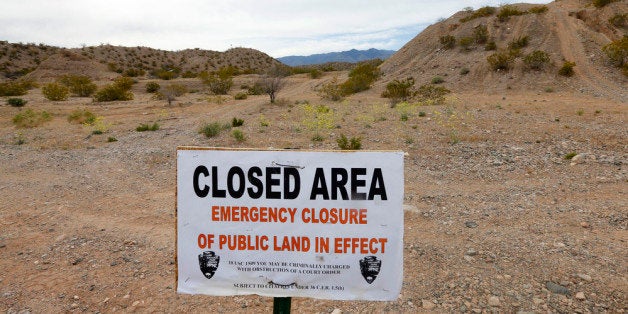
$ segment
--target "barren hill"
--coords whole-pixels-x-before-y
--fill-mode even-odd
[[[246,48],[233,48],[223,52],[204,50],[196,48],[179,51],[169,51],[143,47],[127,47],[107,45],[103,45],[69,49],[43,45],[15,43],[0,41],[0,79],[20,77],[26,74],[38,80],[51,78],[68,73],[75,73],[88,75],[97,80],[125,73],[134,76],[140,76],[160,70],[174,71],[183,76],[191,76],[202,71],[212,71],[229,66],[235,67],[241,73],[250,73],[263,72],[271,66],[280,62],[257,50]]]
[[[545,6],[523,4],[494,8],[484,8],[474,11],[462,11],[445,20],[430,26],[413,39],[381,65],[381,69],[385,75],[384,82],[413,76],[419,84],[427,83],[437,76],[445,80],[445,86],[456,91],[469,91],[498,92],[508,89],[539,91],[569,89],[626,101],[628,96],[626,92],[627,80],[620,70],[609,65],[602,50],[603,46],[626,35],[626,24],[613,25],[608,19],[628,12],[628,1],[613,2],[601,8],[591,5],[591,1],[567,0],[553,2]],[[540,69],[532,70],[522,60],[534,51],[543,51],[551,60]],[[494,70],[486,59],[494,53],[504,53],[512,58],[509,70]],[[575,62],[573,77],[558,76],[558,70],[565,61]],[[502,13],[508,9],[511,14]],[[496,43],[492,48],[490,42]],[[523,47],[517,47],[518,42]]]

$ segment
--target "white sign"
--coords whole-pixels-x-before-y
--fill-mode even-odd
[[[223,296],[252,294],[277,297],[306,297],[341,300],[395,300],[400,292],[403,276],[403,218],[402,203],[404,191],[403,152],[317,152],[226,150],[180,147],[177,152],[177,292]]]

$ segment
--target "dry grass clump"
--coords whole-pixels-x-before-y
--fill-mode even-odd
[[[35,111],[31,109],[28,109],[14,116],[12,120],[13,124],[18,128],[33,128],[39,126],[48,121],[52,120],[51,114],[45,111]]]

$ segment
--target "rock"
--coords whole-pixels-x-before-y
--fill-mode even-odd
[[[402,205],[403,211],[414,212],[419,213],[419,209],[416,206],[407,204],[404,204]]]
[[[546,288],[553,293],[564,295],[570,295],[570,293],[569,289],[565,287],[555,283],[551,282],[546,282]]]
[[[581,227],[585,228],[589,228],[590,226],[590,224],[586,222],[582,222],[580,223]]]
[[[422,308],[427,309],[425,310],[430,310],[434,309],[436,305],[433,303],[427,300],[422,300]]]
[[[544,300],[539,298],[534,298],[532,299],[534,304],[537,305],[544,303]]]
[[[582,292],[577,292],[575,296],[576,299],[581,300],[585,300],[586,298],[584,293]]]
[[[476,222],[472,221],[468,221],[464,223],[467,228],[474,228],[478,227],[478,224]]]
[[[466,255],[470,256],[474,256],[477,255],[477,251],[474,249],[473,248],[469,248],[465,254]]]
[[[342,314],[342,310],[338,308],[336,308],[330,313],[333,314]]]
[[[141,303],[139,302],[141,301],[137,300],[132,303],[132,307],[135,307]]]
[[[500,305],[500,301],[498,297],[496,296],[490,296],[488,300],[488,304],[493,307],[499,307]]]
[[[80,305],[77,303],[72,303],[71,306],[71,308],[76,308]]]
[[[463,259],[466,261],[470,263],[474,262],[475,260],[475,258],[471,256],[467,255],[465,255],[464,254]]]
[[[582,274],[580,273],[576,275],[578,276],[576,277],[580,277],[579,278],[585,281],[590,282],[592,281],[592,277],[586,274]]]

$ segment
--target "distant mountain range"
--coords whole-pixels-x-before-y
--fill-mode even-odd
[[[354,63],[367,60],[376,59],[386,59],[395,53],[395,51],[389,50],[380,50],[372,48],[367,50],[359,50],[353,49],[348,51],[319,54],[315,54],[307,56],[288,56],[277,58],[280,62],[290,66],[297,66],[319,64],[330,62],[347,62]]]

